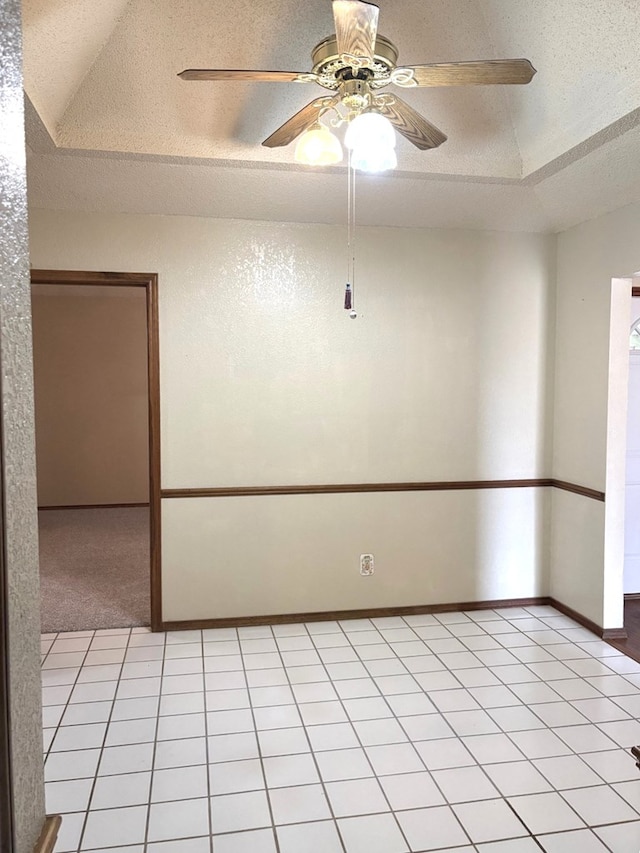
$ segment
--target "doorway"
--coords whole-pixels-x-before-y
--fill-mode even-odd
[[[52,271],[32,270],[37,459],[43,630],[49,632],[118,628],[147,624],[155,630],[162,629],[160,571],[160,482],[157,278],[155,274]]]

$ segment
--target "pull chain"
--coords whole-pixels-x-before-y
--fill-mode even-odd
[[[350,318],[355,319],[357,315],[355,309],[355,170],[352,165],[352,152],[349,148],[348,159],[348,182],[347,205],[347,278],[345,293],[344,308],[350,311]]]

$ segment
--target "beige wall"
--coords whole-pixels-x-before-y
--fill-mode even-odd
[[[353,322],[342,309],[346,260],[344,228],[164,217],[33,212],[31,223],[32,263],[42,267],[158,271],[159,277],[163,488],[315,483],[520,478],[545,476],[550,463],[549,428],[553,341],[554,239],[540,235],[365,228],[358,230],[356,302],[360,316]],[[497,492],[450,492],[410,495],[163,500],[163,549],[164,617],[169,619],[381,605],[399,605],[546,593],[545,489]],[[358,577],[358,554],[374,550],[378,569],[372,579]]]
[[[607,492],[607,503],[598,505],[578,495],[556,493],[553,500],[550,593],[605,627],[619,627],[622,623],[623,586],[624,474],[624,427],[626,411],[626,372],[628,368],[628,317],[631,282],[611,282],[616,277],[630,276],[640,268],[640,205],[632,205],[572,228],[558,236],[557,332],[554,425],[553,476]]]
[[[144,288],[49,285],[34,285],[32,289],[38,486],[39,506],[48,506],[148,502],[149,455],[148,448],[146,299]]]

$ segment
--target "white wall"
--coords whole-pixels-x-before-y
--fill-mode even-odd
[[[476,491],[423,492],[184,499],[163,500],[164,547],[164,565],[177,569],[164,574],[165,615],[169,619],[181,619],[319,611],[527,597],[544,594],[546,585],[545,522],[546,489],[531,488]],[[373,552],[375,556],[375,575],[362,579],[358,572],[358,555]]]
[[[540,235],[394,229],[360,229],[357,240],[357,320],[350,321],[341,307],[345,280],[345,232],[342,228],[166,217],[31,212],[31,263],[37,267],[159,272],[163,488],[261,485],[529,478],[546,476],[550,462],[549,429],[555,239]],[[163,499],[164,619],[178,619],[525,596],[546,593],[544,519],[545,489],[496,492],[183,499]],[[379,567],[372,579],[357,576],[358,555],[373,550]]]
[[[624,588],[625,594],[640,594],[640,350],[634,350],[629,353],[629,377],[628,398],[625,497],[625,543]],[[636,297],[631,300],[630,327],[640,319],[640,297]]]
[[[606,505],[587,508],[585,502],[593,503],[588,497],[555,494],[553,498],[550,594],[607,628],[622,626],[622,555],[624,479],[619,484],[620,461],[624,472],[624,426],[619,425],[626,412],[626,377],[624,364],[628,365],[628,304],[631,282],[611,282],[615,278],[631,276],[640,266],[640,205],[631,205],[561,233],[558,237],[556,360],[554,418],[553,477],[607,492]],[[614,394],[609,399],[610,385]]]

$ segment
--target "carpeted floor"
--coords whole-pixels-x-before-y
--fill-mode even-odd
[[[42,632],[46,633],[148,625],[150,620],[149,580],[150,576],[149,510],[146,506],[129,508],[62,510],[45,510],[39,512]]]

